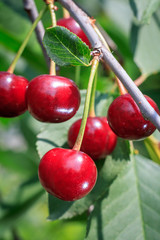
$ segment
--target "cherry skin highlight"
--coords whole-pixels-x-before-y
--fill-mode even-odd
[[[60,19],[57,21],[57,25],[60,26],[64,27],[71,31],[71,32],[75,34],[84,42],[89,46],[90,49],[91,47],[91,45],[87,37],[83,31],[78,23],[71,17],[67,18],[64,18]]]
[[[72,117],[77,111],[79,107],[80,103],[80,94],[78,88],[75,83],[71,80],[67,78],[58,76],[46,75],[42,75],[33,79],[29,84],[27,92],[27,98],[28,110],[34,118],[40,121],[45,122],[58,123],[66,121]]]
[[[60,199],[67,201],[72,201],[77,200],[83,197],[89,193],[93,188],[96,182],[97,176],[97,171],[96,166],[93,160],[86,154],[82,152],[74,150],[58,148],[54,148],[46,153],[40,161],[38,173],[40,182],[46,191],[52,195]]]
[[[114,149],[116,145],[117,141],[117,137],[111,129],[108,124],[106,117],[88,117],[87,120],[86,126],[82,143],[81,147],[81,151],[82,151],[89,155],[93,160],[97,160],[103,158],[107,155],[111,153]],[[68,144],[71,149],[73,147],[79,132],[80,127],[82,119],[80,119],[73,123],[68,132]]]
[[[129,93],[122,95],[115,99],[111,104],[108,110],[108,121],[111,128],[119,137],[130,140],[139,140],[147,137],[151,135],[156,129],[156,127],[149,121],[144,119],[137,105]],[[159,115],[159,110],[155,102],[149,97],[145,95],[145,97],[150,104],[155,110]]]
[[[14,74],[7,72],[0,72],[0,117],[6,117],[11,118],[9,117],[14,117],[18,116],[22,114],[27,110],[26,97],[26,91],[29,83],[27,79],[21,76],[18,76]]]

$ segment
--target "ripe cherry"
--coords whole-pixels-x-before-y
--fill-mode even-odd
[[[84,42],[89,46],[90,49],[91,47],[91,45],[87,37],[83,31],[78,23],[71,17],[67,18],[63,18],[57,21],[57,25],[62,26],[66,28],[71,31],[71,32],[75,34]]]
[[[137,105],[129,93],[122,95],[115,99],[110,106],[108,110],[108,120],[109,124],[112,129],[119,137],[130,140],[139,140],[149,136],[155,131],[156,127],[149,121],[144,119]],[[156,104],[150,97],[146,96],[145,97],[150,104],[155,110],[159,114],[159,110]]]
[[[85,131],[81,147],[81,151],[85,152],[86,153],[92,158],[96,160],[103,158],[107,155],[111,153],[114,149],[116,145],[117,139],[117,137],[110,128],[107,121],[106,117],[88,117],[87,120]],[[71,149],[73,147],[79,132],[80,127],[82,119],[78,119],[70,128],[68,134],[68,144]]]
[[[27,98],[28,110],[34,118],[40,121],[45,122],[49,122],[56,123],[63,122],[71,118],[77,111],[79,107],[80,103],[80,94],[78,88],[74,82],[70,79],[58,76],[46,75],[42,75],[33,79],[29,84],[27,92]]]
[[[97,177],[97,171],[96,166],[92,159],[86,154],[82,152],[74,150],[58,148],[54,148],[46,153],[43,157],[40,162],[39,169],[39,179],[42,185],[48,193],[66,201],[71,201],[79,199],[83,197],[89,193],[95,185]]]
[[[0,117],[15,117],[20,115],[26,111],[27,110],[26,97],[26,90],[28,86],[28,80],[21,76],[17,76],[14,74],[7,72],[0,72]]]

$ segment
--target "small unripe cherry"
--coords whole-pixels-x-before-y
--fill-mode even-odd
[[[42,158],[40,162],[38,171],[39,179],[42,185],[46,191],[52,195],[60,199],[67,201],[72,201],[77,200],[87,195],[93,188],[96,182],[97,176],[97,169],[95,164],[93,160],[86,154],[82,152],[74,150],[59,148],[54,148],[46,153]]]
[[[129,93],[122,95],[115,99],[111,104],[108,110],[108,114],[107,116],[109,124],[111,128],[115,133],[117,135],[122,138],[130,140],[140,140],[145,138],[151,135],[156,129],[156,127],[149,120],[145,120],[142,115],[136,103],[133,99]],[[145,95],[144,95],[147,100],[159,115],[159,110],[155,102],[149,97]]]
[[[40,75],[30,81],[27,92],[27,100],[28,110],[32,116],[38,120],[43,122],[58,123],[66,121],[75,115],[79,107],[80,103],[80,93],[78,88],[75,83],[71,80],[67,78],[58,76],[48,75]]]
[[[90,49],[91,47],[91,45],[87,37],[83,31],[78,23],[71,17],[67,18],[64,18],[60,19],[57,21],[57,25],[60,26],[64,27],[71,31],[71,32],[75,34],[84,42],[89,46]]]
[[[9,117],[14,117],[18,116],[22,114],[27,110],[26,97],[26,91],[29,83],[27,79],[22,76],[18,76],[12,73],[6,72],[0,72],[0,117],[6,117],[11,118]]]
[[[103,158],[107,155],[111,153],[114,149],[116,145],[117,141],[117,137],[111,129],[108,124],[106,117],[89,117],[88,116],[86,125],[82,143],[81,148],[80,150],[88,154],[93,160],[97,160]],[[82,119],[80,119],[73,123],[68,132],[68,144],[71,149],[74,145],[78,135],[81,124]]]

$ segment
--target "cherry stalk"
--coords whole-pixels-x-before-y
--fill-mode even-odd
[[[0,110],[0,117],[15,117],[20,115],[26,111],[27,109],[26,97],[26,93],[28,86],[28,80],[21,76],[16,76],[13,72],[17,63],[17,62],[20,57],[30,38],[32,33],[37,25],[37,24],[42,17],[45,11],[46,11],[46,7],[45,5],[34,22],[31,28],[23,42],[20,47],[7,72],[0,72],[0,99],[1,103]]]
[[[102,159],[106,157],[106,155],[111,154],[114,149],[116,145],[117,140],[117,136],[114,133],[109,126],[108,122],[106,117],[99,117],[95,115],[95,94],[96,90],[97,74],[97,70],[96,72],[92,89],[90,101],[89,112],[87,119],[84,133],[82,142],[80,150],[88,154],[93,160],[97,160]],[[72,124],[68,132],[68,144],[71,149],[74,145],[78,135],[82,121],[82,119],[78,120]]]
[[[51,27],[56,27],[57,23],[56,25],[56,18],[55,9],[54,2],[53,0],[49,2],[48,5],[50,13],[52,23]],[[53,62],[51,58],[50,61],[50,75],[56,75],[56,65],[54,61]]]
[[[25,48],[32,34],[32,33],[36,27],[38,23],[47,9],[47,8],[45,5],[42,10],[40,12],[38,16],[32,25],[32,26],[25,39],[19,49],[9,68],[8,71],[8,72],[13,73],[18,60]]]
[[[74,150],[80,150],[81,145],[83,138],[84,133],[87,120],[89,109],[90,104],[90,100],[92,88],[94,78],[99,62],[99,61],[98,57],[94,57],[94,59],[92,61],[92,67],[90,76],[87,90],[85,102],[83,114],[82,121],[78,136],[75,143],[73,147]]]

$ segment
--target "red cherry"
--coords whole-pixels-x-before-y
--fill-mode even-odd
[[[77,111],[79,107],[80,103],[80,94],[78,88],[75,83],[71,80],[63,77],[47,75],[42,75],[33,79],[29,84],[27,92],[27,98],[28,110],[34,118],[40,121],[45,122],[49,122],[56,123],[63,122],[71,118]]]
[[[45,189],[48,192],[52,195],[56,196],[56,197],[66,201],[71,201],[79,199],[83,197],[89,193],[95,185],[97,177],[97,171],[96,166],[92,159],[86,154],[82,152],[73,150],[58,148],[54,148],[46,153],[43,157],[40,162],[39,169],[39,179],[42,185]]]
[[[130,140],[137,140],[142,139],[149,136],[155,131],[156,127],[149,121],[144,119],[137,105],[131,96],[127,93],[128,94],[122,95],[120,96],[113,101],[109,108],[108,113],[108,120],[109,124],[112,129],[119,137]],[[159,114],[159,110],[156,104],[150,97],[146,96],[145,97],[150,104],[155,110]]]
[[[117,139],[117,137],[110,128],[107,121],[106,117],[88,117],[87,120],[85,131],[81,147],[81,151],[85,152],[86,153],[92,158],[96,160],[103,158],[107,155],[111,153],[114,149],[116,145]],[[80,127],[82,119],[78,119],[70,128],[68,134],[68,144],[71,149],[73,147],[79,132]]]
[[[29,83],[27,79],[21,76],[17,76],[14,74],[7,72],[0,72],[0,117],[15,117],[20,115],[26,111],[27,110],[26,99],[26,90],[28,86],[28,82]]]
[[[91,45],[87,37],[83,31],[78,23],[71,17],[67,18],[63,18],[57,21],[57,25],[60,26],[64,27],[71,31],[71,32],[75,34],[84,42],[89,46],[90,49],[91,47]]]

